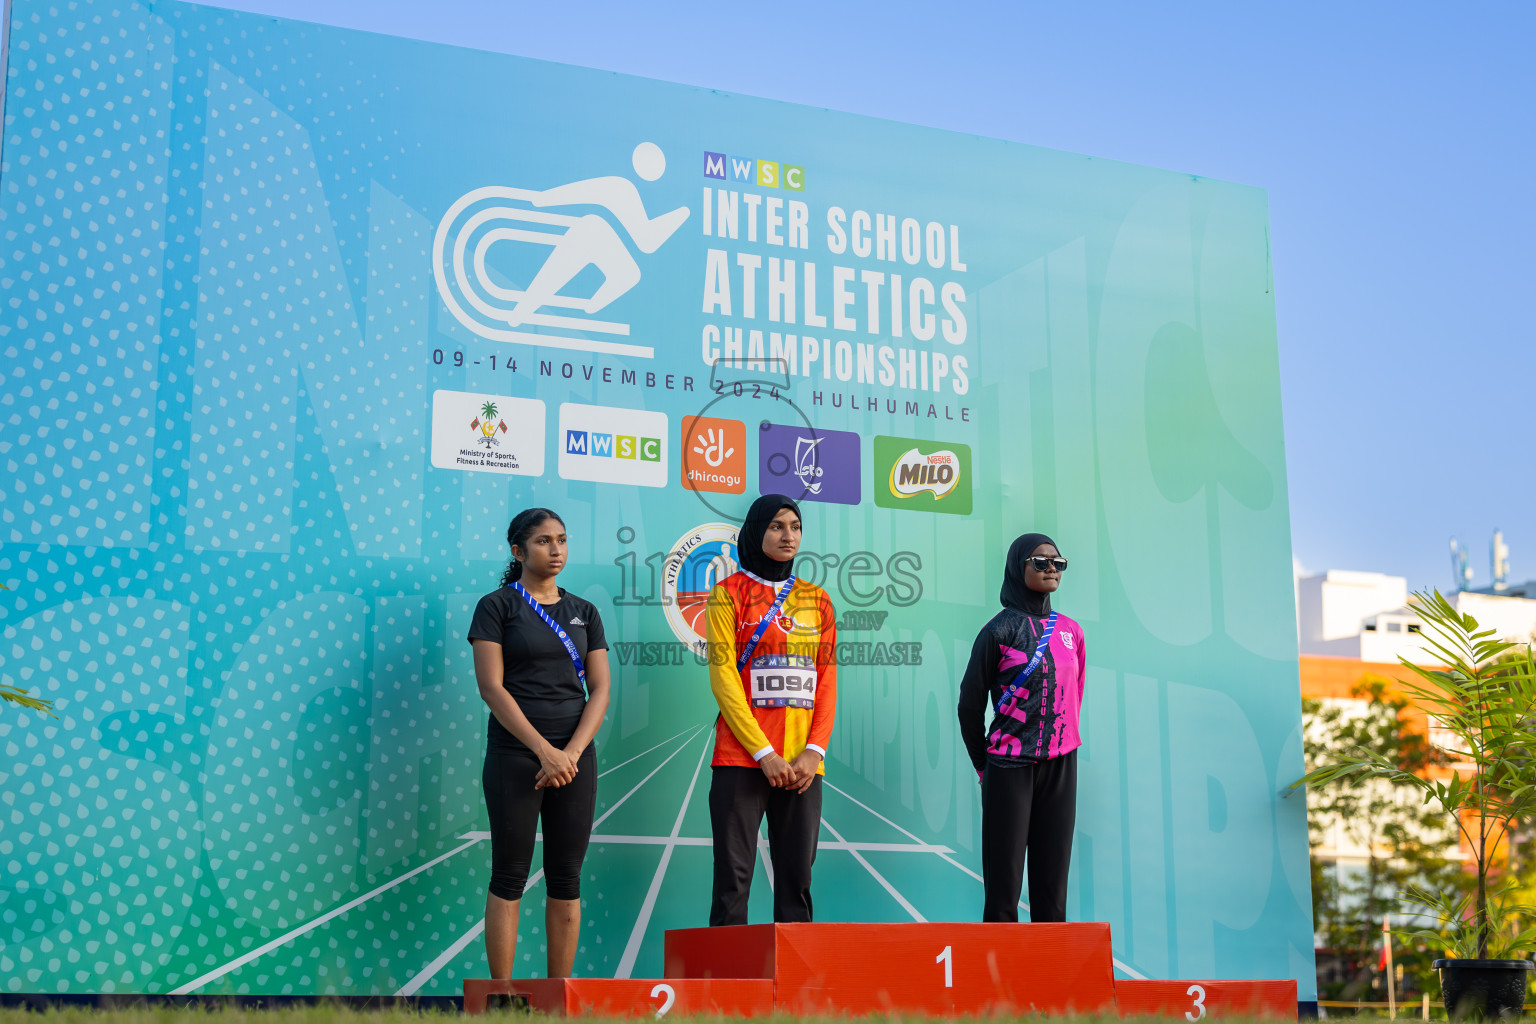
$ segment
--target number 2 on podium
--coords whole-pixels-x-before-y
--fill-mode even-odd
[[[944,963],[944,988],[953,988],[953,961],[952,946],[946,946],[940,954],[936,957],[935,963]]]
[[[655,1018],[659,1019],[665,1016],[675,1003],[676,993],[673,987],[664,983],[659,983],[651,991],[651,998],[662,997],[664,1001],[655,1013]]]

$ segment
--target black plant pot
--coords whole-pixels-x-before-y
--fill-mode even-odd
[[[1438,971],[1442,986],[1443,1003],[1450,1020],[1474,1019],[1511,1020],[1521,1017],[1533,961],[1504,959],[1437,959],[1431,964]]]

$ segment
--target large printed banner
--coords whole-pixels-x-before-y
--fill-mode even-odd
[[[560,511],[574,546],[562,584],[599,606],[611,644],[615,699],[599,741],[599,816],[585,874],[581,976],[660,976],[665,929],[704,924],[709,894],[708,760],[714,711],[699,651],[703,596],[735,563],[734,526],[757,494],[785,491],[802,501],[806,541],[798,572],[827,588],[839,614],[839,697],[814,895],[819,921],[976,920],[981,912],[979,790],[956,733],[956,691],[975,633],[996,610],[1004,551],[1019,532],[1049,531],[1072,562],[1056,604],[1086,627],[1089,669],[1069,915],[1112,923],[1118,971],[1135,978],[1298,978],[1302,999],[1314,996],[1304,798],[1283,795],[1303,768],[1266,198],[1253,188],[1007,143],[569,67],[167,2],[16,0],[11,26],[0,197],[0,680],[58,701],[58,719],[0,705],[0,985],[14,991],[450,994],[486,970],[479,936],[490,854],[479,778],[487,724],[464,636],[475,601],[499,583],[509,516],[534,503]],[[543,973],[542,886],[535,880],[523,915],[517,972]],[[752,919],[771,919],[769,879],[759,870]]]

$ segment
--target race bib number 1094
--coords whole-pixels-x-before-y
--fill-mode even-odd
[[[757,707],[787,707],[814,708],[817,677],[814,657],[802,655],[763,655],[753,659],[749,672],[749,686],[752,704]]]

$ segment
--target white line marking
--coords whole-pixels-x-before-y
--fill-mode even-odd
[[[396,996],[410,996],[415,994],[425,983],[429,981],[445,966],[456,957],[473,941],[485,931],[485,920],[483,916],[473,927],[395,993]]]
[[[765,871],[766,879],[769,885],[771,894],[775,889],[775,878],[771,861],[771,851],[766,836],[762,831],[761,824],[758,839],[758,849]]]
[[[858,851],[866,852],[943,854],[951,851],[948,847],[925,844],[871,843],[839,840],[835,842],[826,842],[818,843],[818,849]]]
[[[823,784],[918,843],[923,842],[917,836],[844,791],[824,780]],[[1113,965],[1124,973],[1136,980],[1149,980],[1148,976],[1140,972],[1117,958],[1112,958]],[[958,868],[978,881],[984,881],[983,877],[945,853],[937,853],[940,858]],[[1029,908],[1027,903],[1021,900],[1018,905],[1028,913]]]
[[[916,922],[926,922],[926,918],[881,875],[862,855],[858,850],[849,848],[849,852],[872,876],[909,914]],[[820,820],[838,842],[846,842],[824,817]]]
[[[246,953],[232,961],[173,990],[170,994],[177,995],[188,994],[300,936],[328,921],[364,903],[422,872],[431,868],[481,841],[478,837],[474,838],[454,849],[445,853],[390,881],[323,914]]]
[[[697,735],[697,729],[694,734],[686,739],[676,750],[606,811],[593,822],[594,829],[610,816],[674,758],[686,748],[687,743],[692,741]]]
[[[456,957],[473,941],[484,932],[485,920],[483,916],[476,924],[438,957],[397,991],[395,996],[411,996],[416,994],[424,984],[432,979],[439,971]],[[542,868],[530,877],[525,886],[524,894],[542,879],[544,873]]]
[[[874,843],[838,841],[823,841],[818,843],[818,850],[854,850],[865,852],[932,854],[951,852],[948,847],[923,844]],[[712,847],[712,839],[708,837],[684,837],[602,834],[594,834],[589,841],[594,845],[605,844],[628,845],[669,845],[695,847]],[[760,836],[758,843],[759,850],[770,850],[767,840]]]
[[[916,842],[923,845],[923,840],[898,824],[839,788],[823,780],[824,785]],[[984,881],[982,877],[965,865],[949,856],[947,851],[940,853],[936,847],[933,851],[944,860],[958,868],[978,881]],[[1020,906],[1028,912],[1028,905],[1021,901]]]
[[[495,340],[509,341],[550,348],[624,356],[635,356],[643,358],[654,358],[653,347],[599,341],[549,334],[537,334],[496,328]]]
[[[626,336],[630,334],[630,324],[603,321],[587,317],[570,317],[551,314],[535,314],[526,315],[521,322],[535,325],[575,330],[622,335]]]
[[[615,974],[615,978],[629,978],[646,931],[661,885],[678,837],[702,767],[710,751],[710,744],[706,743],[701,751],[699,760],[670,835],[670,840],[663,848],[662,856]]]
[[[419,973],[397,994],[412,994],[428,981],[461,950],[474,940],[475,936],[484,931],[484,918],[467,933],[459,939],[453,945]],[[672,759],[684,750],[688,742],[692,741],[705,726],[700,726],[693,729],[690,734],[676,750],[664,760],[623,797],[594,822],[594,828],[615,811],[647,782],[653,777]],[[531,876],[528,886],[530,886],[544,874],[541,868],[535,875]],[[489,838],[490,832],[466,833],[479,837]],[[542,840],[542,833],[536,834],[536,840]],[[657,748],[654,747],[643,753],[648,753]],[[600,779],[607,772],[598,774]],[[406,988],[410,988],[412,990],[407,993]],[[676,735],[670,739],[677,739]],[[624,766],[620,765],[615,768]],[[607,769],[611,771],[615,769]]]
[[[669,738],[619,764],[603,770],[596,776],[600,779],[642,757],[690,732],[696,733],[702,726],[691,729],[685,729]]]
[[[954,852],[950,847],[919,842],[913,843],[888,843],[826,840],[818,842],[818,850],[857,850],[862,852],[935,854],[942,856]],[[612,834],[592,834],[590,844],[650,845],[712,846],[712,837],[682,837]],[[766,837],[760,833],[757,845],[763,856],[769,879],[772,885],[771,846]],[[461,838],[490,839],[490,832],[466,832]],[[981,877],[960,863],[956,865],[980,881]],[[543,842],[542,833],[536,833],[535,842]],[[1027,904],[1020,903],[1027,910]]]
[[[923,842],[919,837],[834,785],[824,779],[823,785],[849,800],[916,842]]]

